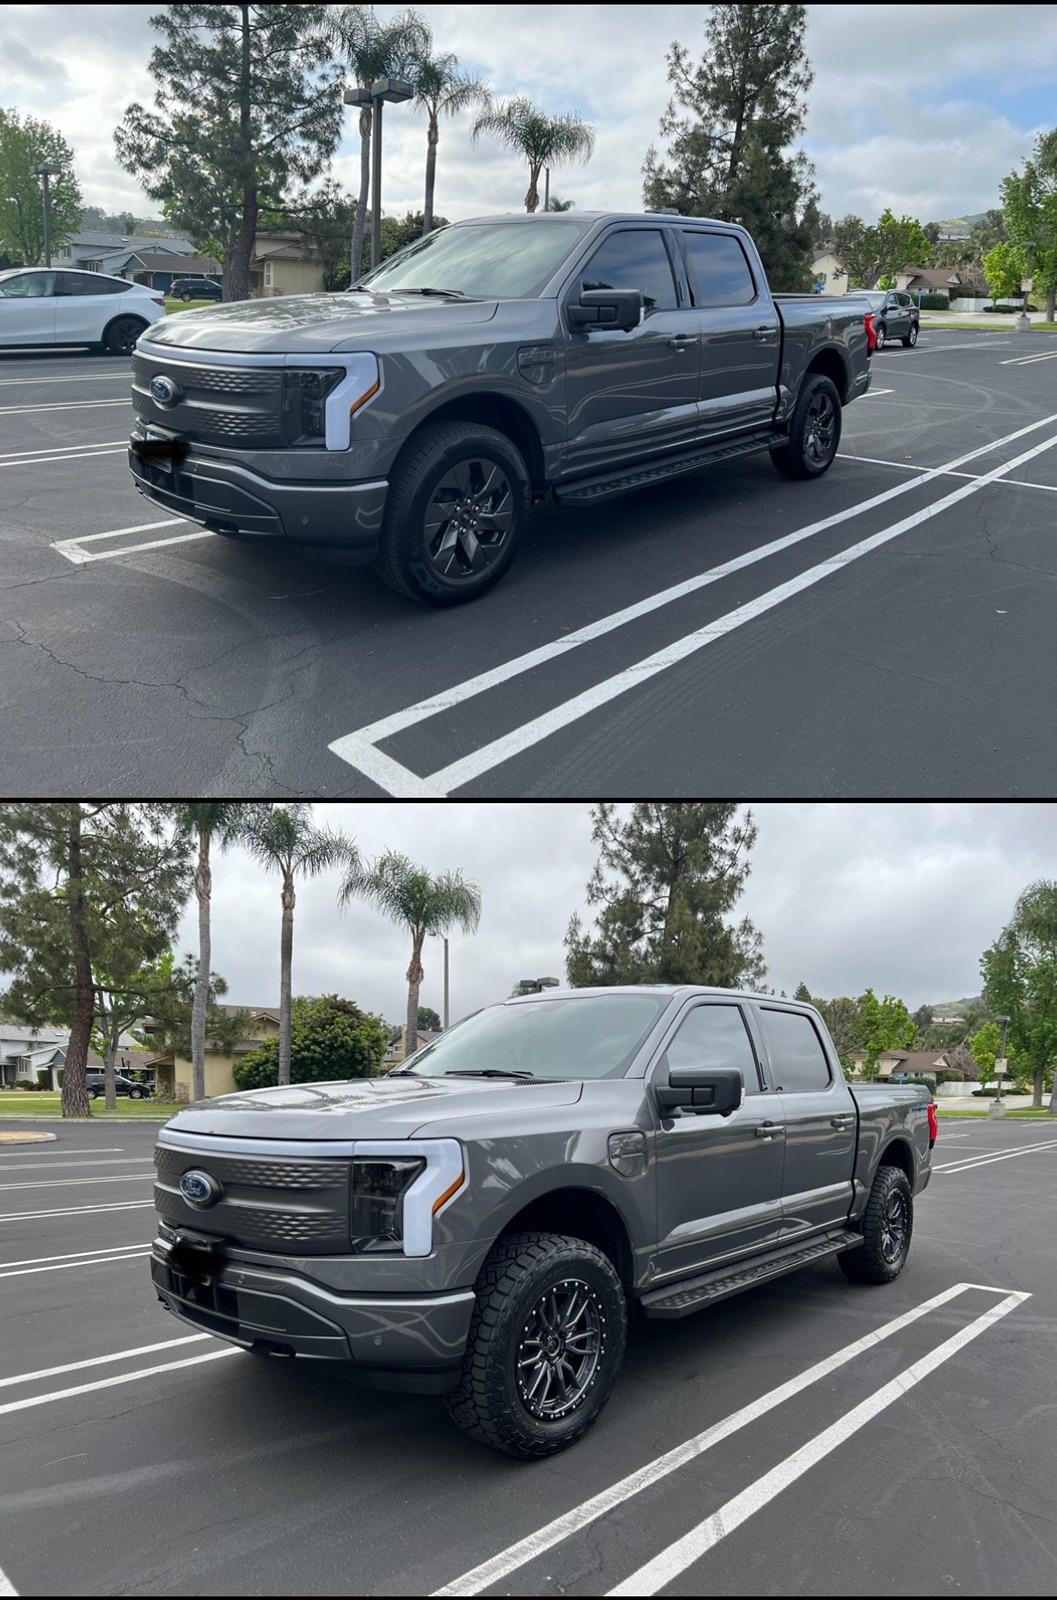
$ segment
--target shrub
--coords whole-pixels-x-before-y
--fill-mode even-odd
[[[990,305],[983,308],[984,313],[994,313],[1009,314],[1012,312],[1020,313],[1021,307],[1019,303],[1011,305]],[[1041,309],[1037,306],[1029,303],[1027,310],[1031,312],[1035,312]]]
[[[36,1084],[31,1079],[22,1079],[16,1081],[15,1088],[18,1090],[35,1090]]]
[[[292,1003],[291,1080],[293,1084],[371,1076],[378,1071],[388,1040],[388,1030],[382,1019],[364,1012],[351,1001],[331,995],[314,998],[298,998]],[[233,1073],[238,1089],[251,1089],[276,1085],[278,1078],[278,1037],[274,1037],[236,1062]]]
[[[950,297],[947,293],[935,292],[933,293],[926,293],[921,296],[919,304],[921,309],[948,310]]]

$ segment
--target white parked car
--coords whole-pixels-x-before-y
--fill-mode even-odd
[[[0,348],[13,346],[86,345],[115,354],[129,354],[143,330],[166,315],[164,299],[157,291],[124,279],[95,272],[37,268],[15,268],[0,272]]]

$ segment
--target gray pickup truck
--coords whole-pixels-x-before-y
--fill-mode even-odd
[[[856,297],[773,296],[749,233],[736,225],[672,215],[550,214],[480,218],[443,228],[413,243],[345,293],[276,297],[176,314],[143,333],[133,359],[134,426],[128,460],[139,490],[157,505],[220,533],[340,546],[403,594],[437,606],[473,598],[498,580],[514,560],[536,499],[586,505],[690,471],[767,449],[778,470],[793,478],[815,478],[830,468],[839,444],[842,408],[870,386],[871,309]]]
[[[925,1087],[849,1086],[819,1013],[806,1004],[716,989],[660,986],[552,991],[487,1007],[446,1032],[384,1078],[284,1087],[218,1097],[178,1112],[161,1131],[156,1151],[158,1228],[150,1265],[158,1297],[180,1319],[263,1356],[328,1359],[370,1386],[445,1394],[452,1418],[474,1438],[512,1455],[536,1458],[567,1447],[585,1432],[605,1404],[622,1364],[629,1304],[653,1318],[680,1317],[830,1255],[854,1281],[884,1284],[898,1275],[910,1250],[914,1197],[928,1184],[937,1117]]]

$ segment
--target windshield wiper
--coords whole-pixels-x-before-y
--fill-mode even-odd
[[[421,287],[419,288],[406,288],[396,289],[388,292],[395,294],[413,294],[462,300],[474,298],[466,295],[460,291],[431,287]]]
[[[471,1077],[475,1076],[491,1078],[535,1079],[535,1074],[527,1071],[488,1068],[490,1069],[481,1069],[451,1070],[444,1072],[444,1076],[462,1076]]]

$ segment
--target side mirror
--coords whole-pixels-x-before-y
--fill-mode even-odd
[[[742,1075],[738,1068],[669,1068],[667,1085],[659,1085],[655,1091],[662,1113],[667,1114],[680,1110],[695,1113],[708,1113],[728,1116],[741,1105],[744,1091]]]
[[[642,316],[644,301],[641,290],[623,289],[592,289],[581,291],[579,301],[571,303],[568,308],[569,321],[573,328],[589,331],[607,329],[629,331],[638,325]]]

